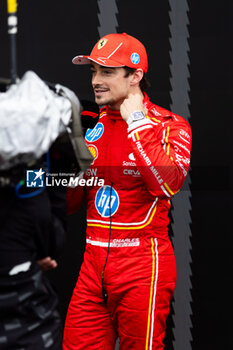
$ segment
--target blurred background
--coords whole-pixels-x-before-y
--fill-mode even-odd
[[[177,259],[178,283],[166,334],[166,349],[184,350],[229,349],[233,346],[231,333],[232,315],[230,308],[232,300],[232,269],[233,265],[232,242],[233,230],[232,225],[233,161],[232,68],[232,30],[233,1],[227,0],[218,1],[158,0],[77,0],[42,0],[38,1],[18,0],[18,33],[17,38],[18,72],[20,78],[27,70],[33,70],[44,80],[65,85],[74,91],[80,99],[93,100],[88,66],[74,66],[71,61],[76,54],[89,54],[92,47],[102,35],[112,32],[125,32],[136,37],[143,42],[148,52],[149,64],[148,78],[151,84],[148,94],[153,102],[186,118],[192,126],[193,138],[191,169],[188,178],[179,198],[174,200],[171,215],[171,225],[170,229]],[[58,261],[57,269],[47,274],[59,297],[59,307],[62,318],[64,320],[69,301],[77,279],[85,247],[85,205],[79,212],[69,217],[67,240],[64,250]],[[7,19],[6,0],[0,0],[0,77],[10,78],[10,46],[7,30]]]

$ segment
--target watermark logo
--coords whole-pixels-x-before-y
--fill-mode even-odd
[[[88,129],[86,133],[85,138],[88,142],[94,142],[98,140],[103,134],[104,130],[104,125],[101,123],[97,123],[94,129]]]
[[[115,214],[119,207],[119,203],[120,203],[118,194],[116,190],[112,187],[107,185],[102,187],[97,191],[95,199],[95,205],[98,212],[102,217],[106,218],[111,216]]]
[[[88,186],[90,187],[95,186],[102,187],[104,184],[104,180],[97,177],[97,172],[94,168],[90,173],[88,177],[83,178],[83,173],[81,173],[77,176],[71,173],[46,173],[41,169],[39,170],[27,170],[26,175],[26,187],[34,188],[57,187],[61,187],[59,186],[65,187]]]
[[[40,170],[27,170],[26,177],[26,185],[27,187],[40,188],[45,186],[44,180],[44,176],[45,172],[44,172],[41,167]]]

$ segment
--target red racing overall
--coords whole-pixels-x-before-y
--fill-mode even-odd
[[[94,176],[104,180],[104,186],[81,187],[69,188],[67,193],[69,214],[76,211],[85,194],[87,198],[87,241],[84,259],[68,310],[64,334],[63,350],[92,349],[114,350],[116,337],[120,337],[120,350],[158,349],[164,349],[163,341],[170,302],[173,295],[176,279],[176,270],[174,254],[168,235],[168,214],[170,207],[170,198],[181,188],[189,167],[191,143],[191,132],[189,124],[181,117],[151,103],[145,94],[144,105],[148,110],[147,118],[134,122],[129,126],[122,118],[119,111],[113,111],[106,107],[102,109],[99,121],[95,128],[87,130],[86,141],[95,158],[85,178]],[[104,302],[103,289],[106,293]]]

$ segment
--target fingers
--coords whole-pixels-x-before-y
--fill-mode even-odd
[[[52,259],[50,258],[52,257],[48,257],[41,259],[36,262],[39,264],[39,265],[42,271],[45,271],[53,269],[57,267],[57,263],[56,260]]]

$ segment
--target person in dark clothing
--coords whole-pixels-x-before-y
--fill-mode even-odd
[[[0,222],[0,345],[0,349],[5,350],[17,349],[38,350],[48,349],[53,350],[62,350],[62,323],[57,309],[58,299],[49,281],[43,272],[56,267],[58,257],[64,246],[66,229],[66,201],[65,188],[55,187],[45,188],[34,196],[32,190],[22,187],[17,193],[14,181],[24,177],[25,173],[18,166],[8,171],[0,172]]]

